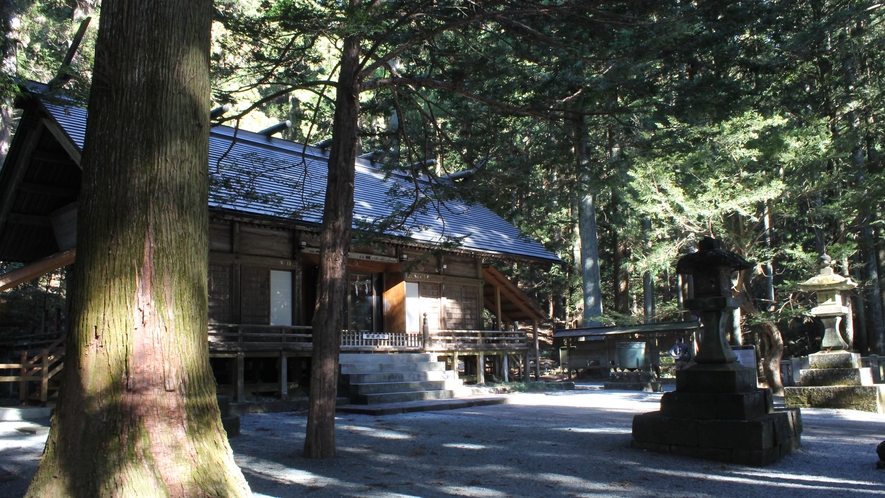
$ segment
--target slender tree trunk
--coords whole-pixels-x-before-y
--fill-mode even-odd
[[[220,418],[213,375],[208,362],[207,330],[209,55],[212,6],[210,0],[104,0],[82,162],[83,175],[78,217],[78,258],[75,269],[71,327],[68,336],[62,386],[44,455],[27,497],[172,496],[181,497],[250,496],[249,488],[234,461]]]
[[[650,323],[654,321],[656,313],[655,305],[654,282],[651,271],[647,269],[643,276],[644,316],[645,323]],[[652,228],[651,220],[647,219],[642,219],[642,227],[646,241],[646,246],[650,251],[651,247],[651,243],[648,238]]]
[[[360,39],[356,36],[349,36],[344,41],[333,126],[333,141],[328,164],[328,176],[321,237],[319,278],[317,293],[317,306],[313,321],[313,344],[308,421],[303,455],[307,458],[319,459],[335,457],[335,412],[341,332],[344,326],[342,308],[346,298],[346,259],[350,244],[354,204],[354,183],[358,138],[357,132],[359,107],[357,74],[359,69]]]
[[[765,296],[766,300],[765,307],[766,311],[773,311],[775,308],[775,295],[774,288],[773,265],[770,259],[765,262],[764,267]],[[767,250],[771,250],[771,209],[770,202],[766,200],[763,210],[763,215],[764,245]]]
[[[864,355],[868,353],[868,336],[867,329],[866,308],[864,304],[864,293],[861,287],[852,295],[853,306],[852,306],[857,318],[853,321],[854,331],[854,350]],[[863,281],[863,275],[860,269],[862,264],[860,252],[857,252],[853,255],[854,263],[852,272],[855,280],[859,282]]]
[[[14,31],[10,22],[13,16],[15,5],[12,0],[0,0],[0,28],[5,36],[0,41],[0,85],[12,84],[8,77],[15,75],[16,70],[15,57],[15,49],[13,45],[18,36]],[[0,168],[4,164],[11,142],[14,122],[13,117],[13,107],[12,96],[6,92],[11,92],[13,88],[0,87]]]
[[[614,273],[615,287],[615,310],[619,313],[626,315],[630,314],[629,276],[630,272],[627,263],[629,256],[629,249],[626,243],[615,229],[612,238],[614,241],[614,265],[616,269]]]

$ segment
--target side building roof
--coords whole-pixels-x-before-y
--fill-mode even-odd
[[[214,126],[210,133],[210,209],[214,211],[316,225],[321,223],[327,171],[327,157],[321,149],[225,126]],[[484,206],[451,199],[439,204],[420,192],[417,197],[426,199],[427,204],[406,216],[401,228],[387,228],[381,224],[398,214],[397,210],[414,198],[417,184],[419,190],[430,186],[426,180],[415,181],[401,175],[385,173],[365,159],[358,159],[356,163],[354,229],[377,231],[408,243],[424,246],[436,246],[452,243],[457,250],[478,253],[487,256],[551,263],[562,262],[559,258]],[[47,128],[75,163],[79,162],[85,136],[87,111],[80,107],[51,103],[41,99],[25,113],[33,111],[35,107],[43,114]]]

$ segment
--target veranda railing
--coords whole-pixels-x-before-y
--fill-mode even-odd
[[[346,330],[341,333],[341,350],[434,351],[444,351],[497,350],[520,351],[528,349],[528,339],[524,331],[500,330],[446,330],[415,332],[374,332]],[[232,324],[211,324],[209,331],[210,348],[216,350],[239,349],[256,349],[275,347],[310,350],[312,338],[311,326],[287,326]]]

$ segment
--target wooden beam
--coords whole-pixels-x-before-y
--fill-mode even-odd
[[[55,197],[72,198],[76,198],[78,191],[74,188],[57,186],[23,182],[20,186],[19,191],[24,192],[47,195]]]
[[[19,269],[0,275],[0,292],[15,286],[21,283],[37,278],[50,272],[71,264],[75,261],[76,251],[76,247],[47,257],[29,264]]]
[[[489,299],[484,298],[483,303],[488,310],[493,311],[496,309],[496,303],[495,303]],[[502,311],[500,316],[501,316],[500,320],[507,322],[513,322],[514,320],[508,315],[503,313]]]
[[[53,119],[45,118],[41,121],[55,138],[62,147],[68,154],[76,165],[80,168],[81,156],[81,152],[79,148],[69,137],[65,131],[61,129]]]
[[[8,223],[23,225],[52,228],[51,220],[49,216],[41,215],[34,215],[13,213],[9,213],[8,218]]]
[[[5,226],[14,201],[17,197],[16,192],[23,180],[30,165],[30,157],[39,142],[43,130],[39,125],[39,121],[31,118],[26,112],[20,124],[5,164],[0,172],[0,179],[4,188],[0,192],[0,234]]]

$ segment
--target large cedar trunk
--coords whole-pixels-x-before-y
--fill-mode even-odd
[[[235,462],[220,419],[207,345],[207,325],[209,69],[208,64],[212,5],[210,0],[104,0],[102,8],[82,165],[83,175],[78,214],[78,254],[73,276],[71,321],[61,390],[44,455],[27,496],[178,496],[250,496],[249,488]]]
[[[333,142],[328,163],[328,176],[320,244],[320,260],[316,310],[313,320],[313,343],[307,430],[303,454],[307,458],[319,459],[335,457],[335,424],[334,420],[337,386],[341,331],[344,325],[342,309],[346,298],[346,258],[350,243],[354,204],[354,182],[358,135],[357,131],[359,107],[357,74],[359,65],[359,37],[352,36],[345,39],[343,50],[333,126]]]
[[[581,179],[583,194],[580,194],[579,205],[579,227],[581,247],[580,252],[580,266],[582,274],[584,309],[583,326],[586,327],[599,325],[598,319],[602,314],[601,275],[599,265],[598,235],[595,208],[595,195],[591,192],[590,165],[590,153],[588,141],[589,131],[586,117],[582,117],[577,121],[576,139],[578,174]]]

